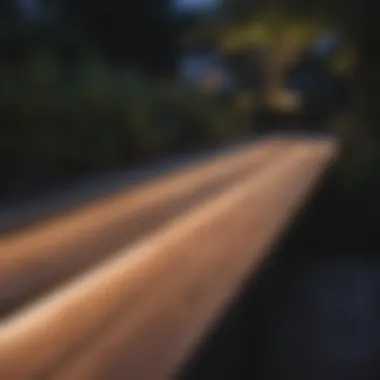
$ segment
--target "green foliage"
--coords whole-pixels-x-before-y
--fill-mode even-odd
[[[237,132],[236,123],[228,121],[228,110],[216,97],[185,88],[176,83],[156,82],[134,71],[115,69],[105,63],[89,49],[71,56],[70,65],[62,57],[63,49],[54,48],[38,35],[26,36],[18,30],[3,40],[0,49],[9,59],[0,65],[0,79],[2,83],[0,90],[0,120],[2,132],[0,143],[1,173],[18,171],[29,172],[42,171],[46,173],[76,173],[96,169],[114,167],[183,148],[190,148],[225,138]],[[65,41],[60,34],[61,45],[66,47]],[[51,34],[49,41],[55,40]],[[15,54],[7,55],[10,50]]]

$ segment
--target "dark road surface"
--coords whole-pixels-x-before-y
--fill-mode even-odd
[[[17,310],[0,324],[3,349],[0,353],[0,377],[15,380],[46,379],[53,380],[105,380],[112,379],[165,380],[173,378],[179,364],[239,292],[242,284],[248,277],[258,270],[281,231],[288,225],[306,199],[335,153],[335,143],[328,140],[289,139],[269,142],[239,153],[236,158],[226,157],[211,168],[196,168],[192,174],[177,176],[172,181],[182,183],[183,188],[194,190],[195,177],[199,177],[199,183],[213,181],[210,172],[217,177],[228,168],[237,175],[237,162],[250,167],[249,172],[219,191],[212,193],[172,219],[170,223],[160,226],[131,245],[127,245],[101,264],[84,272],[26,308]],[[87,211],[88,221],[104,220],[107,214],[125,213],[127,201],[121,198],[115,201],[116,209],[106,202]],[[12,265],[6,258],[3,262],[3,274],[12,273],[12,269],[20,265],[27,269],[39,251],[31,254],[28,249]],[[157,192],[148,191],[144,194],[141,188],[135,197],[156,203]],[[173,183],[169,186],[161,183],[161,198],[166,191],[173,196]],[[52,257],[52,263],[58,260],[61,266],[69,257]],[[142,204],[133,199],[134,210],[140,210]],[[100,243],[100,235],[91,234],[91,239]],[[254,162],[262,162],[259,168],[255,168]],[[77,215],[71,223],[83,219]],[[48,250],[43,257],[49,257]]]
[[[111,254],[142,237],[148,232],[161,226],[172,218],[185,212],[198,203],[245,178],[277,158],[279,154],[296,143],[282,138],[271,138],[219,156],[211,160],[202,162],[138,184],[121,190],[117,193],[90,202],[65,214],[54,217],[0,238],[0,316],[4,316],[83,270],[105,259]]]
[[[337,183],[333,170],[327,173],[323,182],[298,220],[272,250],[260,272],[249,280],[238,298],[234,300],[228,311],[214,327],[192,357],[184,365],[175,380],[243,379],[278,380],[374,380],[380,378],[380,244],[378,229],[380,222],[380,204],[376,195],[380,193],[380,180],[368,177],[365,182],[344,191]],[[93,346],[86,351],[83,357],[77,356],[73,362],[67,361],[57,374],[45,378],[50,380],[143,379],[156,380],[155,375],[150,375],[148,362],[154,367],[154,356],[148,357],[141,354],[141,360],[133,370],[147,377],[126,377],[124,371],[130,369],[126,363],[133,358],[133,354],[125,347],[122,356],[113,355],[125,344],[123,334],[131,328],[128,321],[122,317],[110,330],[110,334],[94,341]],[[141,334],[135,337],[135,352],[144,352],[148,344],[154,353],[155,344],[148,343],[156,339],[168,349],[171,341],[154,328],[161,325],[164,334],[165,320],[155,317],[142,321],[142,313],[133,322],[135,327],[139,326]],[[195,301],[198,290],[183,297],[175,314],[179,321],[191,314],[185,307]],[[245,236],[254,235],[254,223],[242,232]],[[212,282],[200,286],[199,294],[212,287]],[[157,298],[153,306],[158,309],[167,303]],[[27,376],[20,376],[11,379],[30,380]],[[149,308],[145,312],[147,317],[154,310]],[[170,298],[175,287],[169,292],[164,296]],[[223,273],[221,265],[214,273]],[[227,260],[225,269],[234,262]],[[178,273],[184,284],[188,281]],[[20,324],[20,339],[24,335]],[[107,365],[103,362],[108,354]],[[100,307],[98,303],[93,310]]]
[[[380,378],[380,240],[379,236],[380,214],[380,204],[378,197],[380,190],[379,172],[373,171],[366,177],[348,187],[340,183],[337,174],[339,168],[337,163],[329,171],[297,223],[283,236],[261,276],[252,278],[239,298],[192,359],[183,370],[180,380],[236,379],[287,380],[372,380]]]

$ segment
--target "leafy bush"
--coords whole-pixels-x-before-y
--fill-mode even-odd
[[[0,115],[2,138],[0,142],[1,170],[7,179],[17,174],[22,175],[70,175],[96,169],[114,167],[155,155],[166,154],[179,149],[195,147],[224,139],[239,133],[234,114],[214,96],[200,93],[169,81],[148,80],[139,73],[128,70],[117,70],[107,65],[90,49],[79,52],[77,47],[69,55],[61,32],[57,38],[62,47],[61,51],[52,42],[55,34],[44,29],[44,33],[33,33],[26,36],[28,29],[18,29],[7,38],[0,41],[0,50],[9,58],[0,65],[1,86],[0,91],[1,106]],[[69,62],[62,56],[71,57]],[[45,42],[46,32],[49,37]]]

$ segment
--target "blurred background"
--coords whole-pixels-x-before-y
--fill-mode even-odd
[[[111,0],[2,0],[0,4],[0,100],[0,123],[2,130],[0,144],[1,199],[7,199],[72,180],[86,173],[111,170],[172,155],[177,152],[193,151],[275,131],[331,132],[341,134],[349,151],[360,139],[361,147],[373,144],[373,122],[376,118],[377,68],[373,27],[377,28],[369,0],[355,4],[340,0],[256,0],[141,0],[136,2]],[[366,119],[366,127],[358,128],[351,114],[348,118],[346,109],[354,110],[358,120]],[[337,122],[345,117],[351,122]]]
[[[184,153],[192,163],[201,154],[218,151],[274,134],[290,137],[337,137],[339,152],[305,211],[284,238],[274,261],[247,286],[247,291],[226,317],[215,339],[190,366],[193,372],[186,379],[243,378],[245,366],[252,372],[249,378],[272,379],[379,379],[380,333],[380,246],[378,227],[380,223],[380,63],[379,6],[377,0],[21,0],[0,0],[0,232],[7,231],[27,219],[38,220],[38,212],[52,213],[54,207],[40,194],[49,194],[91,176],[96,180],[85,185],[87,193],[112,181],[98,179],[105,173],[121,173],[124,181],[127,170],[146,168],[152,163],[167,162],[175,164]],[[96,237],[91,235],[84,246],[56,240],[57,233],[50,233],[50,241],[68,249],[71,269],[81,262],[81,254],[94,251],[100,257],[126,241],[129,230],[148,228],[155,216],[141,214],[140,224],[135,222],[137,215],[106,227],[111,231]],[[56,272],[33,260],[31,279],[38,270],[47,278],[65,271],[59,246],[50,258]],[[31,251],[32,239],[23,240],[15,231],[20,247],[36,257],[49,256],[38,246]],[[20,292],[23,303],[34,290],[28,278]],[[37,195],[44,199],[24,212],[22,202]],[[5,301],[11,300],[16,281],[4,287]],[[169,202],[153,212],[162,216],[171,208]],[[48,240],[49,234],[42,231],[40,240]],[[187,202],[175,197],[176,207]],[[67,204],[72,207],[75,193]]]

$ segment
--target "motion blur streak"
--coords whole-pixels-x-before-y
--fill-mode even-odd
[[[108,198],[92,203],[70,213],[0,240],[0,315],[7,315],[17,308],[62,282],[89,266],[93,265],[127,244],[136,240],[151,230],[160,226],[175,216],[187,210],[194,204],[201,201],[259,169],[263,165],[274,159],[283,151],[291,146],[292,142],[279,138],[269,138],[229,154],[220,156],[210,162],[205,162],[125,190]]]
[[[50,378],[62,380],[112,379],[116,378],[164,380],[170,377],[184,358],[204,334],[212,321],[225,309],[231,297],[237,293],[246,276],[256,270],[273,242],[295,214],[335,152],[335,144],[331,141],[298,140],[285,152],[262,169],[213,197],[136,244],[120,251],[112,260],[86,273],[81,277],[32,306],[2,323],[2,346],[0,369],[3,378],[19,380]]]

